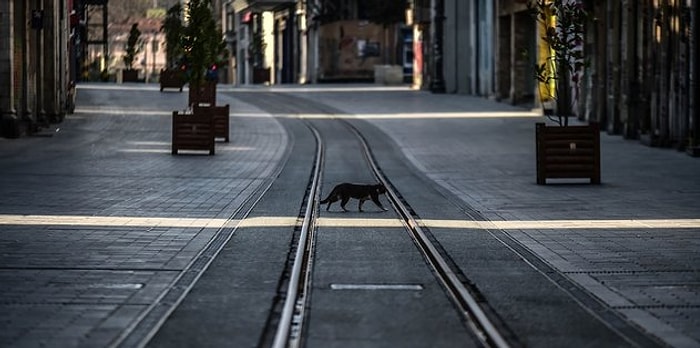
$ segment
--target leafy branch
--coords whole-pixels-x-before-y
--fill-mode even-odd
[[[182,57],[184,53],[182,42],[184,27],[182,20],[182,8],[179,3],[172,6],[168,11],[160,29],[165,35],[166,54],[167,68],[176,68],[178,62]]]
[[[141,38],[141,32],[138,28],[138,23],[133,23],[129,33],[125,47],[125,54],[123,58],[125,66],[128,70],[132,70],[134,60],[143,47],[143,42]]]
[[[184,54],[184,60],[187,67],[188,77],[189,82],[196,85],[201,83],[206,79],[211,77],[210,71],[225,60],[226,55],[225,44],[221,31],[217,28],[216,23],[212,15],[211,0],[189,0],[186,8],[188,21],[188,25],[184,27],[182,39]]]
[[[568,117],[572,112],[573,107],[577,100],[580,89],[580,83],[586,63],[583,48],[585,24],[588,18],[588,13],[581,2],[577,0],[529,0],[528,5],[529,11],[544,30],[541,39],[549,53],[544,59],[543,63],[535,65],[535,77],[539,82],[540,97],[543,107],[548,100],[554,100],[556,104],[556,119],[552,118],[550,114],[545,110],[545,114],[560,125],[568,126]],[[571,96],[572,88],[575,95]]]

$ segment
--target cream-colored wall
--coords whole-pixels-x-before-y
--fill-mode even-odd
[[[133,68],[141,71],[141,75],[145,72],[151,74],[153,67],[153,58],[152,41],[155,37],[158,43],[155,55],[155,71],[158,72],[165,67],[166,61],[165,52],[166,48],[164,44],[165,38],[164,33],[160,32],[158,34],[144,33],[140,36],[144,43],[142,49],[134,60]],[[104,68],[111,73],[115,73],[121,70],[125,69],[123,58],[125,54],[125,44],[129,33],[118,33],[110,34],[111,38],[109,44],[109,52],[110,58],[109,62],[105,62]],[[90,57],[96,57],[101,55],[102,46],[93,46],[94,52],[90,52]],[[141,63],[145,58],[147,65],[144,67]]]
[[[274,12],[263,12],[262,17],[263,39],[266,44],[266,47],[264,53],[264,61],[263,63],[265,68],[271,68],[270,81],[271,85],[276,83],[276,77],[274,73],[275,69],[274,64],[275,49],[274,40]]]

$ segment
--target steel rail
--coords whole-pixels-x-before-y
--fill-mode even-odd
[[[300,337],[290,338],[293,324],[299,325],[298,332],[303,324],[304,311],[307,291],[310,286],[310,270],[313,251],[313,233],[315,212],[317,211],[318,189],[322,173],[321,168],[324,153],[322,140],[319,132],[307,122],[317,141],[315,166],[309,190],[308,199],[300,233],[299,241],[289,279],[289,284],[279,322],[272,346],[274,348],[280,348],[299,345]],[[297,320],[295,324],[294,320],[295,316]],[[300,296],[300,289],[303,294]]]
[[[482,309],[479,304],[439,252],[402,201],[382,173],[375,160],[365,138],[349,121],[342,120],[349,129],[355,133],[363,147],[365,156],[376,179],[382,183],[387,189],[387,196],[394,207],[401,217],[415,242],[435,272],[439,280],[448,291],[454,302],[459,308],[460,314],[465,318],[468,325],[485,346],[505,348],[510,346]]]
[[[432,268],[436,277],[446,290],[468,327],[486,347],[506,348],[510,346],[482,309],[478,302],[452,269],[421,227],[380,170],[366,140],[354,126],[345,120],[340,119],[359,139],[365,157],[375,178],[386,187],[388,199],[399,215],[405,227],[428,263]],[[316,160],[308,195],[308,199],[301,228],[299,240],[290,276],[284,304],[273,343],[272,348],[297,347],[301,342],[300,334],[302,330],[308,291],[310,287],[310,272],[312,268],[314,223],[318,202],[318,187],[322,177],[323,145],[320,134],[313,125],[307,123],[317,140]],[[296,333],[291,331],[296,324]]]
[[[241,223],[251,212],[273,185],[275,181],[271,178],[268,182],[255,189],[247,199],[228,217],[226,222],[214,234],[207,243],[183,269],[169,285],[137,318],[132,324],[111,343],[108,347],[135,347],[142,348],[146,346],[170,316],[176,310],[226,245],[240,227]],[[289,151],[284,156],[286,157],[277,167],[270,177],[274,178],[278,176],[289,159]],[[144,324],[145,319],[151,316],[157,317],[153,323]],[[135,333],[140,326],[146,327],[146,332],[138,334]],[[192,279],[184,280],[189,272],[196,273]],[[231,221],[240,220],[233,228],[229,227]],[[171,302],[164,300],[169,296],[174,296],[175,300]],[[156,314],[156,308],[165,308],[164,312]],[[203,263],[201,267],[197,270],[195,265]],[[223,233],[228,230],[227,234]]]

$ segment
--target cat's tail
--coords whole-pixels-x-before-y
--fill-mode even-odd
[[[335,196],[336,194],[335,190],[333,190],[327,197],[319,202],[319,204],[325,204],[331,202],[331,198]]]

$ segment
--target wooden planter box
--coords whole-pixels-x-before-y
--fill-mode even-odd
[[[161,69],[160,74],[159,80],[160,84],[160,89],[161,93],[165,88],[179,89],[180,92],[182,92],[184,84],[184,78],[183,73],[179,70],[165,69]]]
[[[537,184],[546,185],[546,179],[590,179],[590,184],[600,184],[600,132],[598,123],[581,126],[547,126],[543,123],[536,123]]]
[[[225,142],[229,142],[229,126],[230,120],[229,116],[230,112],[230,107],[228,103],[224,106],[203,106],[193,105],[194,115],[207,114],[213,116],[214,128],[214,138],[223,138]]]
[[[138,70],[122,70],[122,82],[138,82]]]
[[[178,154],[178,150],[195,150],[208,151],[210,156],[215,154],[214,123],[214,119],[211,114],[207,113],[181,114],[174,110],[172,117],[172,155]]]
[[[271,79],[270,78],[270,68],[259,68],[255,67],[254,69],[253,67],[253,82],[254,84],[258,84],[269,83]]]
[[[189,105],[216,106],[216,82],[211,82],[207,81],[202,84],[198,85],[194,85],[190,82],[189,91]]]

